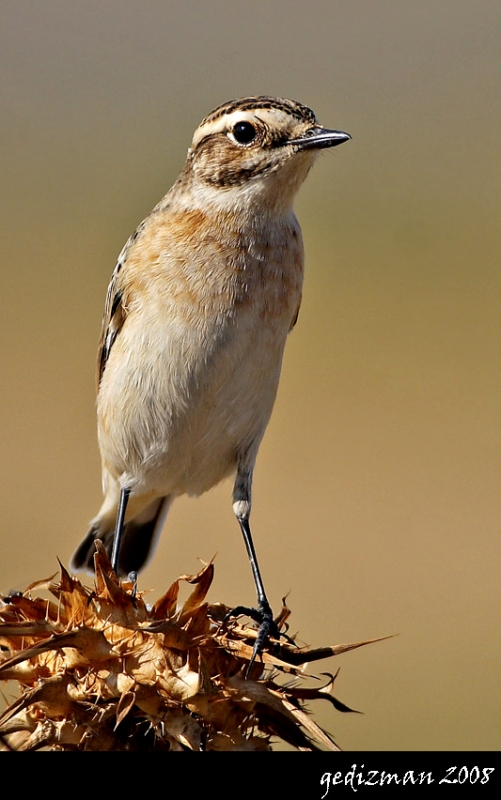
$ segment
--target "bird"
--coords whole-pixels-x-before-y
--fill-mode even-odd
[[[304,252],[301,230],[293,209],[294,198],[320,152],[350,140],[350,134],[320,126],[312,110],[299,102],[267,96],[251,96],[222,104],[204,118],[193,136],[184,167],[172,187],[130,237],[120,254],[108,288],[98,354],[97,420],[102,467],[104,501],[86,536],[72,556],[70,568],[92,570],[96,538],[104,543],[117,576],[137,575],[153,552],[171,502],[179,495],[199,496],[229,476],[234,476],[233,510],[242,531],[256,586],[257,609],[238,608],[260,623],[253,658],[277,631],[259,568],[250,528],[252,479],[257,453],[274,405],[287,336],[296,323],[302,296]]]

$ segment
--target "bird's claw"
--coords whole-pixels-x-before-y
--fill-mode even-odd
[[[239,606],[233,609],[224,616],[223,625],[231,618],[243,615],[247,616],[259,624],[257,635],[250,660],[245,673],[245,679],[249,677],[250,672],[257,657],[262,654],[264,648],[270,638],[277,640],[272,646],[272,651],[276,650],[281,634],[279,628],[274,619],[272,610],[267,601],[259,602],[257,609],[243,606]]]

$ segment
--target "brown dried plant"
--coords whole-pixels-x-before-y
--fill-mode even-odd
[[[26,592],[9,595],[0,605],[0,681],[18,681],[22,693],[0,717],[0,749],[28,751],[42,748],[53,750],[269,750],[273,741],[283,741],[300,750],[339,749],[330,736],[315,723],[304,705],[319,698],[327,699],[340,712],[352,711],[330,694],[336,677],[331,675],[320,688],[304,688],[304,664],[348,651],[369,642],[314,649],[296,647],[293,642],[276,643],[273,654],[266,651],[245,677],[257,631],[235,620],[224,622],[229,609],[222,604],[209,604],[205,599],[213,578],[212,562],[194,576],[184,575],[174,582],[165,595],[149,608],[131,583],[118,580],[102,547],[97,542],[95,587],[92,591],[62,568],[59,583],[48,582],[48,589],[57,601],[32,596],[33,590],[40,590],[47,582],[32,584]],[[180,581],[186,581],[195,587],[184,604],[179,602]],[[277,624],[283,629],[290,611],[284,605]]]

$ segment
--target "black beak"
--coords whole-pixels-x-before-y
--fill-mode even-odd
[[[322,149],[336,146],[352,138],[349,134],[341,131],[326,129],[320,126],[315,126],[309,130],[302,136],[298,139],[290,140],[288,144],[296,146],[299,150],[312,149]]]

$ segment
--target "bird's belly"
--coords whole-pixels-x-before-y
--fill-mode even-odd
[[[137,494],[201,494],[235,471],[238,459],[250,453],[254,458],[270,416],[276,394],[284,346],[289,324],[288,320],[275,319],[271,325],[258,324],[251,318],[239,319],[239,324],[197,330],[179,325],[156,326],[143,335],[141,348],[132,327],[115,345],[103,379],[98,398],[98,419],[103,466],[114,478]]]

